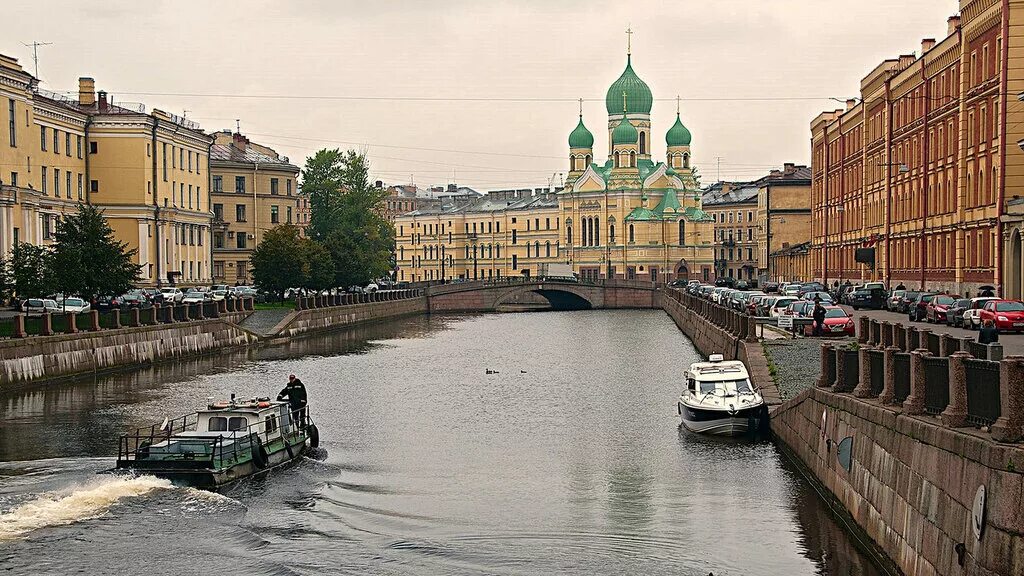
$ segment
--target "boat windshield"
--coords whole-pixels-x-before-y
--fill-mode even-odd
[[[248,427],[248,422],[246,417],[231,417],[230,418],[219,416],[209,418],[209,431],[234,431],[243,430]]]
[[[744,378],[739,380],[703,381],[699,381],[699,392],[702,394],[713,392],[717,389],[723,390],[727,394],[732,394],[734,390],[737,393],[748,394],[753,392],[748,379]]]

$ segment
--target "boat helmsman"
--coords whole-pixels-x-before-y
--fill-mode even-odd
[[[305,427],[305,411],[307,403],[307,393],[302,381],[293,374],[289,374],[289,383],[282,389],[277,398],[279,401],[287,399],[291,410],[294,416],[299,422],[300,427]]]

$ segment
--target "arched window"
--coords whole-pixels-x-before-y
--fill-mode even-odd
[[[550,257],[551,255],[551,246],[550,241],[547,241],[545,245],[546,249],[546,257]]]
[[[400,246],[400,259],[404,260],[404,246]]]
[[[591,165],[592,161],[592,156],[588,154],[588,155],[585,156],[585,164],[584,169],[585,169]]]
[[[592,225],[593,233],[593,246],[600,246],[600,224],[599,220],[596,216],[593,220],[593,227]]]
[[[540,246],[539,241],[535,241],[534,248],[534,252],[536,257],[540,258]]]
[[[636,166],[636,154],[634,151],[630,151],[629,156],[629,167],[632,167],[631,168]]]
[[[689,155],[684,153],[683,158],[683,168],[687,170],[690,166],[689,165]]]
[[[639,149],[641,155],[646,154],[646,133],[642,130],[639,135]]]
[[[614,223],[609,225],[609,230],[608,243],[612,245],[615,243],[615,227]]]
[[[685,221],[681,219],[678,223],[678,230],[679,240],[678,242],[680,246],[685,245]]]
[[[634,225],[630,223],[629,228],[628,239],[629,243],[634,243],[635,241],[635,236]]]
[[[468,261],[468,259],[470,256],[470,249],[469,245],[466,245],[465,248],[465,257]]]
[[[615,152],[614,157],[614,166],[618,168],[619,167],[621,167],[621,163],[620,154],[619,152]]]
[[[496,243],[495,248],[495,257],[497,258],[501,258],[501,245]]]
[[[529,258],[531,257],[531,247],[529,243],[527,241],[526,246],[526,257]]]
[[[591,222],[589,218],[585,218],[583,221],[584,229],[582,243],[583,246],[590,246],[592,237],[591,226]]]
[[[572,226],[567,224],[566,231],[567,243],[570,247],[571,246],[573,245],[573,241]]]

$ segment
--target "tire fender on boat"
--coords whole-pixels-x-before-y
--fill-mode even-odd
[[[250,435],[252,459],[257,468],[261,469],[266,467],[268,463],[268,456],[264,446],[257,434]]]
[[[310,442],[310,447],[315,448],[319,446],[319,433],[318,429],[315,424],[310,423],[306,429],[307,436]]]

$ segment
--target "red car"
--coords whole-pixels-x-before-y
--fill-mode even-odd
[[[998,331],[1013,331],[1019,333],[1024,332],[1024,302],[1013,300],[993,300],[985,303],[984,307],[979,312],[979,317],[983,325],[988,320],[992,320]]]
[[[949,307],[955,303],[959,296],[940,294],[931,299],[925,307],[925,320],[929,323],[945,323],[947,318],[947,311]]]
[[[856,336],[856,327],[853,318],[849,316],[845,310],[838,306],[825,306],[825,317],[822,335],[835,335]],[[805,335],[810,336],[814,335],[812,324],[805,327]]]

